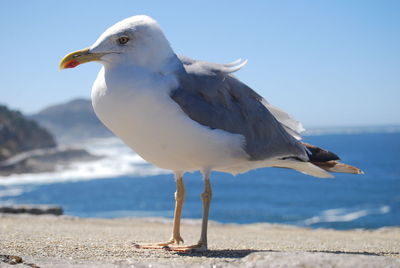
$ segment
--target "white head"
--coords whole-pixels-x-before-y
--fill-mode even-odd
[[[127,18],[117,23],[106,30],[90,48],[71,53],[64,57],[60,64],[60,69],[68,68],[72,68],[82,63],[93,61],[99,61],[107,68],[111,68],[115,66],[127,66],[134,65],[149,69],[156,71],[163,67],[174,54],[174,53],[168,41],[165,37],[158,24],[154,19],[144,15],[140,15]]]

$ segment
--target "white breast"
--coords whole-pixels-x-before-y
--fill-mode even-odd
[[[177,85],[173,76],[156,76],[140,71],[130,72],[118,70],[106,70],[102,69],[99,74],[93,86],[92,93],[92,101],[95,112],[102,122],[136,152],[147,161],[161,168],[179,171],[188,171],[208,169],[224,170],[234,166],[239,162],[247,161],[248,155],[243,151],[244,136],[233,134],[220,130],[213,130],[190,119],[168,95],[170,88]]]

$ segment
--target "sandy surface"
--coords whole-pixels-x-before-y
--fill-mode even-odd
[[[86,219],[50,216],[13,216],[4,214],[0,216],[0,267],[11,267],[10,263],[20,263],[12,267],[166,267],[205,267],[400,267],[400,228],[386,228],[370,231],[362,230],[338,231],[323,229],[315,230],[279,225],[260,224],[244,225],[237,225],[210,223],[209,234],[209,251],[204,253],[177,253],[158,250],[134,249],[133,244],[139,242],[160,242],[169,238],[172,225],[170,221],[155,219]],[[182,223],[182,235],[188,245],[196,242],[200,233],[200,222],[187,220]]]

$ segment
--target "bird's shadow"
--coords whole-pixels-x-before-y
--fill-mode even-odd
[[[263,250],[243,249],[239,250],[229,249],[220,249],[216,250],[209,250],[202,252],[175,252],[175,254],[182,256],[197,257],[218,258],[226,258],[239,259],[245,257],[250,254],[256,252],[279,252],[281,251],[271,250]]]
[[[395,255],[400,255],[400,253],[398,252],[365,252],[367,251],[361,252],[346,251],[334,250],[310,250],[306,252],[313,253],[322,253],[337,254],[356,255],[375,256]]]
[[[252,253],[259,252],[278,253],[287,251],[273,250],[266,250],[244,249],[239,250],[229,249],[219,249],[217,250],[210,250],[203,252],[176,252],[174,253],[181,256],[194,257],[219,258],[224,258],[239,259],[243,258]],[[343,251],[317,250],[308,250],[304,252],[313,253],[322,253],[337,254],[354,255],[377,256],[384,256],[388,253],[384,253],[364,252]],[[395,253],[393,252],[388,254],[400,255],[400,253]]]

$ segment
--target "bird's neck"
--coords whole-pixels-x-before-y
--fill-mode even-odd
[[[183,68],[181,61],[178,58],[172,50],[171,53],[160,54],[156,57],[152,57],[145,59],[140,58],[134,59],[128,58],[122,61],[116,63],[112,62],[103,62],[104,67],[106,72],[117,69],[128,69],[133,70],[133,69],[145,71],[145,72],[160,75],[167,75],[175,73]]]

